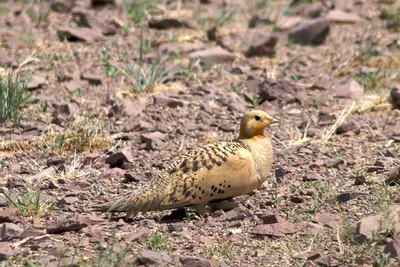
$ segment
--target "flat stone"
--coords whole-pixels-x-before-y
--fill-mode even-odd
[[[5,208],[0,210],[0,223],[9,222],[15,222],[18,218],[20,215],[20,210],[17,208]]]
[[[75,41],[81,41],[90,43],[104,39],[102,34],[101,31],[93,29],[87,28],[80,28],[62,27],[64,28],[60,28],[57,32],[59,37],[61,41],[65,40],[65,39],[72,42]]]
[[[211,66],[215,64],[230,63],[234,61],[236,56],[220,47],[213,47],[215,48],[211,48],[204,50],[197,51],[190,54],[189,56],[192,60],[197,58],[201,60],[205,65]]]
[[[1,241],[8,241],[14,239],[18,239],[21,235],[23,231],[23,229],[19,226],[13,223],[4,223],[0,231],[0,237]]]
[[[324,17],[320,17],[322,18],[318,18],[311,20],[305,21],[291,31],[289,35],[289,39],[296,43],[308,45],[313,44],[315,45],[323,43],[328,35],[330,30],[330,24],[328,19]]]
[[[355,23],[363,21],[358,15],[354,13],[350,13],[342,11],[343,10],[335,9],[337,10],[333,10],[329,11],[328,16],[329,20],[331,21],[343,23]]]
[[[145,249],[143,249],[139,254],[137,258],[138,261],[143,264],[154,264],[158,265],[168,263],[172,263],[172,258],[168,255],[165,253],[160,253]]]
[[[6,242],[0,242],[0,261],[4,261],[8,259],[14,255],[14,252],[10,245],[10,243]]]

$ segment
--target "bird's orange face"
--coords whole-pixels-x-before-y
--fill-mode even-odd
[[[271,124],[275,123],[279,122],[278,121],[265,112],[260,110],[256,110],[250,112],[243,117],[241,122],[239,139],[249,139],[258,136],[263,136],[265,128]]]

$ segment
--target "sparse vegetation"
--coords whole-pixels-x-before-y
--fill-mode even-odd
[[[168,80],[180,72],[172,70],[177,66],[174,64],[168,65],[170,62],[170,56],[166,54],[163,54],[155,58],[152,63],[146,63],[144,58],[145,52],[149,50],[146,45],[147,42],[144,40],[143,29],[142,27],[141,33],[139,51],[139,58],[137,62],[132,61],[126,64],[125,70],[117,66],[111,65],[111,63],[107,63],[107,73],[110,75],[116,75],[115,69],[117,69],[120,73],[126,77],[131,84],[132,88],[135,93],[150,92],[154,91],[156,87],[164,84]]]
[[[356,81],[366,90],[370,91],[372,90],[379,94],[380,92],[389,90],[393,79],[394,78],[389,75],[391,75],[389,71],[383,70],[379,70],[379,69],[374,72],[368,73],[362,73],[356,76]]]
[[[172,248],[166,237],[161,233],[155,233],[148,238],[145,245],[146,248],[155,251],[162,251],[171,252]]]
[[[28,78],[27,76],[19,75],[14,76],[10,71],[6,76],[0,76],[0,124],[9,121],[16,123],[18,123],[20,118],[20,114],[21,110],[28,99],[29,95],[26,90],[26,85]]]
[[[256,3],[256,7],[259,9],[267,7],[271,0],[258,0]]]
[[[35,0],[9,1],[0,7],[1,41],[0,46],[0,176],[0,218],[7,222],[2,236],[12,235],[7,229],[22,232],[21,236],[3,240],[0,255],[9,248],[12,253],[0,266],[72,266],[113,267],[138,265],[143,260],[179,265],[185,258],[197,265],[269,266],[400,266],[400,260],[386,252],[390,242],[398,240],[400,225],[392,215],[400,202],[400,183],[396,169],[400,167],[399,118],[396,96],[400,79],[399,0],[357,1],[282,0],[222,1],[198,0],[191,1],[169,0],[80,1],[87,4],[74,6],[71,1]],[[94,204],[113,201],[140,188],[160,173],[164,174],[172,160],[200,146],[237,138],[240,117],[250,109],[264,109],[280,122],[264,131],[274,148],[273,166],[270,177],[252,193],[233,199],[240,206],[230,211],[218,211],[213,202],[207,214],[197,217],[191,207],[185,213],[169,210],[141,212],[134,218],[126,220],[124,212],[98,213],[90,208]],[[327,38],[319,45],[303,45],[288,36],[304,21],[339,10],[361,18],[357,23],[337,22],[332,15]],[[220,154],[212,165],[230,163],[230,151],[206,150],[193,161],[185,160],[179,166],[192,179],[192,170],[207,171],[210,153]],[[196,199],[210,189],[182,183],[182,187],[170,187],[183,192],[176,201]],[[262,56],[246,57],[249,46],[259,46],[260,50],[273,49],[275,57]],[[361,234],[360,223],[368,217],[377,218],[367,235]],[[279,40],[274,48],[262,43],[266,34],[276,35]],[[213,27],[218,29],[216,41],[208,40],[207,31]],[[74,19],[77,7],[81,10],[87,25]],[[301,28],[311,36],[318,33],[306,23]],[[164,25],[160,29],[148,22],[153,19]],[[239,156],[248,156],[244,146]],[[175,196],[162,200],[175,202]],[[355,80],[364,90],[359,89],[351,80]],[[61,30],[67,38],[60,39]]]
[[[102,121],[98,120],[93,120],[83,119],[83,120],[72,123],[69,129],[62,132],[55,132],[43,140],[44,145],[47,149],[52,150],[59,153],[64,153],[68,151],[68,153],[74,153],[89,150],[93,147],[102,146],[106,147],[106,146],[110,145],[110,142],[104,134],[105,125]]]
[[[51,13],[51,6],[53,2],[53,0],[24,0],[25,9],[24,9],[26,14],[30,19],[33,23],[39,24],[47,20]]]
[[[222,27],[227,23],[231,22],[234,17],[235,13],[235,11],[233,10],[231,11],[223,11],[217,18],[217,19],[216,23],[217,27]]]
[[[253,106],[251,107],[255,108],[261,103],[263,99],[257,96],[253,96],[252,99],[248,99],[248,102]]]
[[[4,195],[7,199],[9,205],[18,208],[22,214],[27,215],[44,215],[48,213],[51,207],[51,203],[41,199],[41,191],[38,189],[34,191],[30,191],[30,190],[15,197],[10,196],[3,188],[0,188],[0,195]]]
[[[238,245],[233,242],[229,241],[227,241],[217,245],[212,245],[208,247],[208,252],[211,258],[212,257],[216,257],[216,256],[231,260],[235,259],[235,249],[237,246]]]
[[[399,0],[395,0],[393,4],[385,6],[381,12],[381,16],[380,14],[381,19],[382,19],[386,20],[388,29],[394,31],[398,31],[400,28],[400,2]]]
[[[143,24],[147,21],[150,16],[150,13],[153,8],[158,4],[158,0],[137,0],[139,1],[132,0],[128,0],[130,1],[125,1],[125,6],[130,17],[134,23],[139,24]]]
[[[6,7],[0,7],[0,16],[4,15],[8,15],[11,11],[10,8]]]
[[[111,247],[108,245],[103,244],[99,244],[98,247],[98,262],[90,266],[97,267],[105,267],[112,266],[116,267],[121,265],[126,256],[126,252],[125,248],[117,246],[117,244]]]

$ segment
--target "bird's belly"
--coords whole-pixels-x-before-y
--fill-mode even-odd
[[[248,181],[241,180],[243,181],[237,184],[236,184],[234,188],[232,188],[232,197],[234,197],[250,193],[258,187],[258,183],[256,179],[252,180],[254,181]]]

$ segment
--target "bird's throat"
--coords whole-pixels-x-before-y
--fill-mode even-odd
[[[264,127],[262,128],[255,128],[241,127],[240,130],[239,139],[251,139],[255,137],[260,136],[264,137]]]

